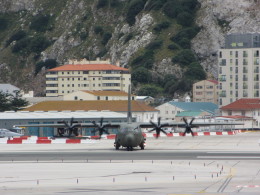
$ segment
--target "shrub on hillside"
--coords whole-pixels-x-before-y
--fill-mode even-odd
[[[160,95],[161,93],[162,95],[163,89],[155,85],[145,84],[147,85],[143,85],[138,91],[137,94],[140,96],[147,96],[156,97]]]
[[[168,49],[173,50],[179,50],[180,48],[181,47],[177,44],[175,43],[171,43],[173,44],[168,45]]]
[[[37,75],[39,71],[42,71],[40,70],[44,67],[48,69],[55,68],[58,64],[56,60],[54,59],[46,59],[48,60],[38,62],[37,64],[36,62],[35,69],[35,75]]]
[[[157,32],[161,32],[162,30],[167,29],[170,25],[171,24],[167,21],[163,21],[165,22],[162,22],[156,25],[154,25],[156,26],[152,29]]]
[[[40,35],[33,37],[26,37],[16,42],[16,43],[12,48],[12,52],[15,53],[29,54],[32,53],[39,53],[47,48],[51,43],[50,41],[43,36],[38,36]]]
[[[51,18],[50,15],[45,15],[39,14],[34,17],[33,17],[30,25],[30,29],[40,32],[44,32],[50,29]]]
[[[206,74],[204,70],[201,65],[198,62],[194,62],[190,64],[189,69],[186,69],[188,70],[184,73],[184,77],[188,78],[192,80],[205,80],[206,78]]]
[[[13,41],[17,41],[22,39],[22,38],[26,37],[26,32],[22,30],[19,30],[19,31],[15,33],[7,40],[6,45],[6,46],[10,45]]]
[[[103,33],[104,32],[102,27],[100,26],[95,26],[94,29],[95,34],[99,34],[102,35]]]
[[[162,40],[157,40],[153,41],[146,46],[146,49],[151,50],[153,50],[158,49],[162,46],[163,42]]]
[[[109,41],[112,36],[112,34],[108,32],[105,32],[107,33],[103,33],[105,34],[103,35],[101,43],[104,45],[106,45],[108,41]]]
[[[183,26],[191,26],[193,23],[193,15],[189,14],[191,13],[185,12],[181,12],[183,13],[179,13],[177,17],[177,23]]]
[[[135,81],[141,83],[149,83],[147,82],[151,81],[151,74],[148,69],[147,69],[143,67],[140,67],[138,68],[134,70],[133,70],[132,74],[131,78],[132,76],[132,81]]]
[[[180,51],[177,55],[172,58],[172,62],[175,63],[180,64],[182,66],[189,66],[192,62],[196,62],[196,59],[192,51],[188,49],[183,49],[185,50]]]
[[[0,31],[3,31],[7,29],[8,25],[8,20],[6,18],[2,17],[0,17]]]
[[[138,15],[143,9],[146,1],[144,0],[133,0],[129,2],[131,3],[130,4],[126,15],[126,20],[129,25],[134,25],[135,23],[135,19],[136,15]]]
[[[169,17],[172,18],[176,18],[178,15],[179,14],[183,12],[183,8],[179,1],[170,1],[166,3],[163,7],[163,13]]]
[[[96,8],[97,6],[97,9],[99,9],[107,6],[108,4],[108,0],[98,0],[97,4]]]

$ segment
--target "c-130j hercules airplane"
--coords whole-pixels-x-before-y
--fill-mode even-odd
[[[193,123],[194,117],[189,123],[186,118],[183,118],[184,124],[183,122],[179,122],[161,123],[161,118],[158,118],[157,123],[150,121],[150,123],[146,123],[134,122],[132,121],[131,100],[131,87],[129,84],[128,95],[128,102],[127,123],[110,124],[112,123],[103,124],[103,117],[100,121],[100,124],[98,124],[94,121],[92,121],[92,124],[87,123],[78,123],[73,121],[73,118],[71,119],[70,124],[64,121],[58,124],[40,124],[20,125],[18,126],[29,127],[52,127],[60,129],[64,128],[64,132],[65,131],[69,132],[70,137],[72,133],[77,136],[78,134],[78,128],[96,128],[95,132],[99,132],[100,139],[104,133],[109,134],[108,129],[111,128],[118,128],[118,132],[115,138],[114,146],[117,151],[122,147],[126,148],[128,151],[132,151],[134,147],[139,147],[143,150],[145,146],[145,142],[146,140],[141,129],[144,128],[154,128],[148,132],[156,131],[156,138],[158,138],[161,132],[167,134],[163,129],[163,127],[175,127],[186,128],[183,135],[191,133],[193,137],[194,136],[192,128],[201,126],[222,125],[244,125],[241,123],[219,123],[221,122],[213,123]]]

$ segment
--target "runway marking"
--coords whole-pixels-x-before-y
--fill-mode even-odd
[[[218,151],[214,152],[215,151],[211,152],[205,152],[208,154],[216,154],[223,153],[227,154],[232,153],[230,154],[235,153],[240,153],[255,154],[259,154],[259,151],[254,151],[250,152],[246,151]]]
[[[236,158],[245,159],[260,159],[260,157],[256,156],[257,157],[252,156],[248,157],[240,156],[231,156],[233,157],[225,156],[197,156],[197,158],[205,159],[209,158],[210,159],[216,159],[220,158],[227,159],[238,159]]]
[[[259,188],[260,186],[260,185],[239,185],[235,187],[239,188]]]

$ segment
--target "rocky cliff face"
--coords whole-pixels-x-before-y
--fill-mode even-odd
[[[201,8],[198,14],[197,21],[198,25],[202,27],[202,29],[198,35],[193,39],[193,48],[197,54],[201,57],[201,61],[204,68],[208,71],[217,79],[217,50],[224,46],[224,39],[226,34],[235,33],[251,33],[260,32],[259,18],[260,14],[260,0],[224,0],[226,1],[218,0],[200,0]]]
[[[124,6],[117,9],[96,9],[97,0],[65,0],[53,3],[49,0],[0,0],[0,13],[3,15],[16,15],[14,24],[7,33],[0,36],[1,45],[0,56],[0,82],[9,82],[23,89],[35,90],[39,94],[44,90],[44,69],[35,78],[34,71],[36,60],[55,59],[61,64],[72,58],[95,57],[99,55],[104,58],[110,58],[113,64],[119,61],[122,66],[128,66],[131,59],[154,39],[158,36],[152,31],[152,27],[158,22],[158,15],[151,12],[141,12],[137,15],[135,24],[131,26],[125,22],[124,11]],[[196,23],[201,27],[201,31],[197,35],[192,41],[192,48],[198,56],[203,67],[211,78],[217,78],[217,52],[224,44],[224,36],[229,33],[241,33],[260,32],[260,0],[198,0],[201,6],[197,14]],[[12,32],[20,28],[25,29],[31,22],[32,18],[48,8],[48,14],[54,18],[52,29],[43,34],[52,41],[52,44],[41,52],[40,55],[29,55],[25,57],[13,55],[4,45]],[[178,64],[173,64],[171,60],[172,56],[166,54],[155,62],[153,69],[153,73],[163,75],[167,73],[175,74],[177,78],[182,76],[183,72]],[[105,45],[100,43],[101,36],[95,31],[98,26],[107,26],[101,30],[110,33],[111,37]],[[118,2],[124,2],[124,0]]]

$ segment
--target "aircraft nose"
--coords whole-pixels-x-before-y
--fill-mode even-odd
[[[132,146],[134,141],[134,135],[132,134],[127,134],[125,138],[126,142],[128,146]]]

